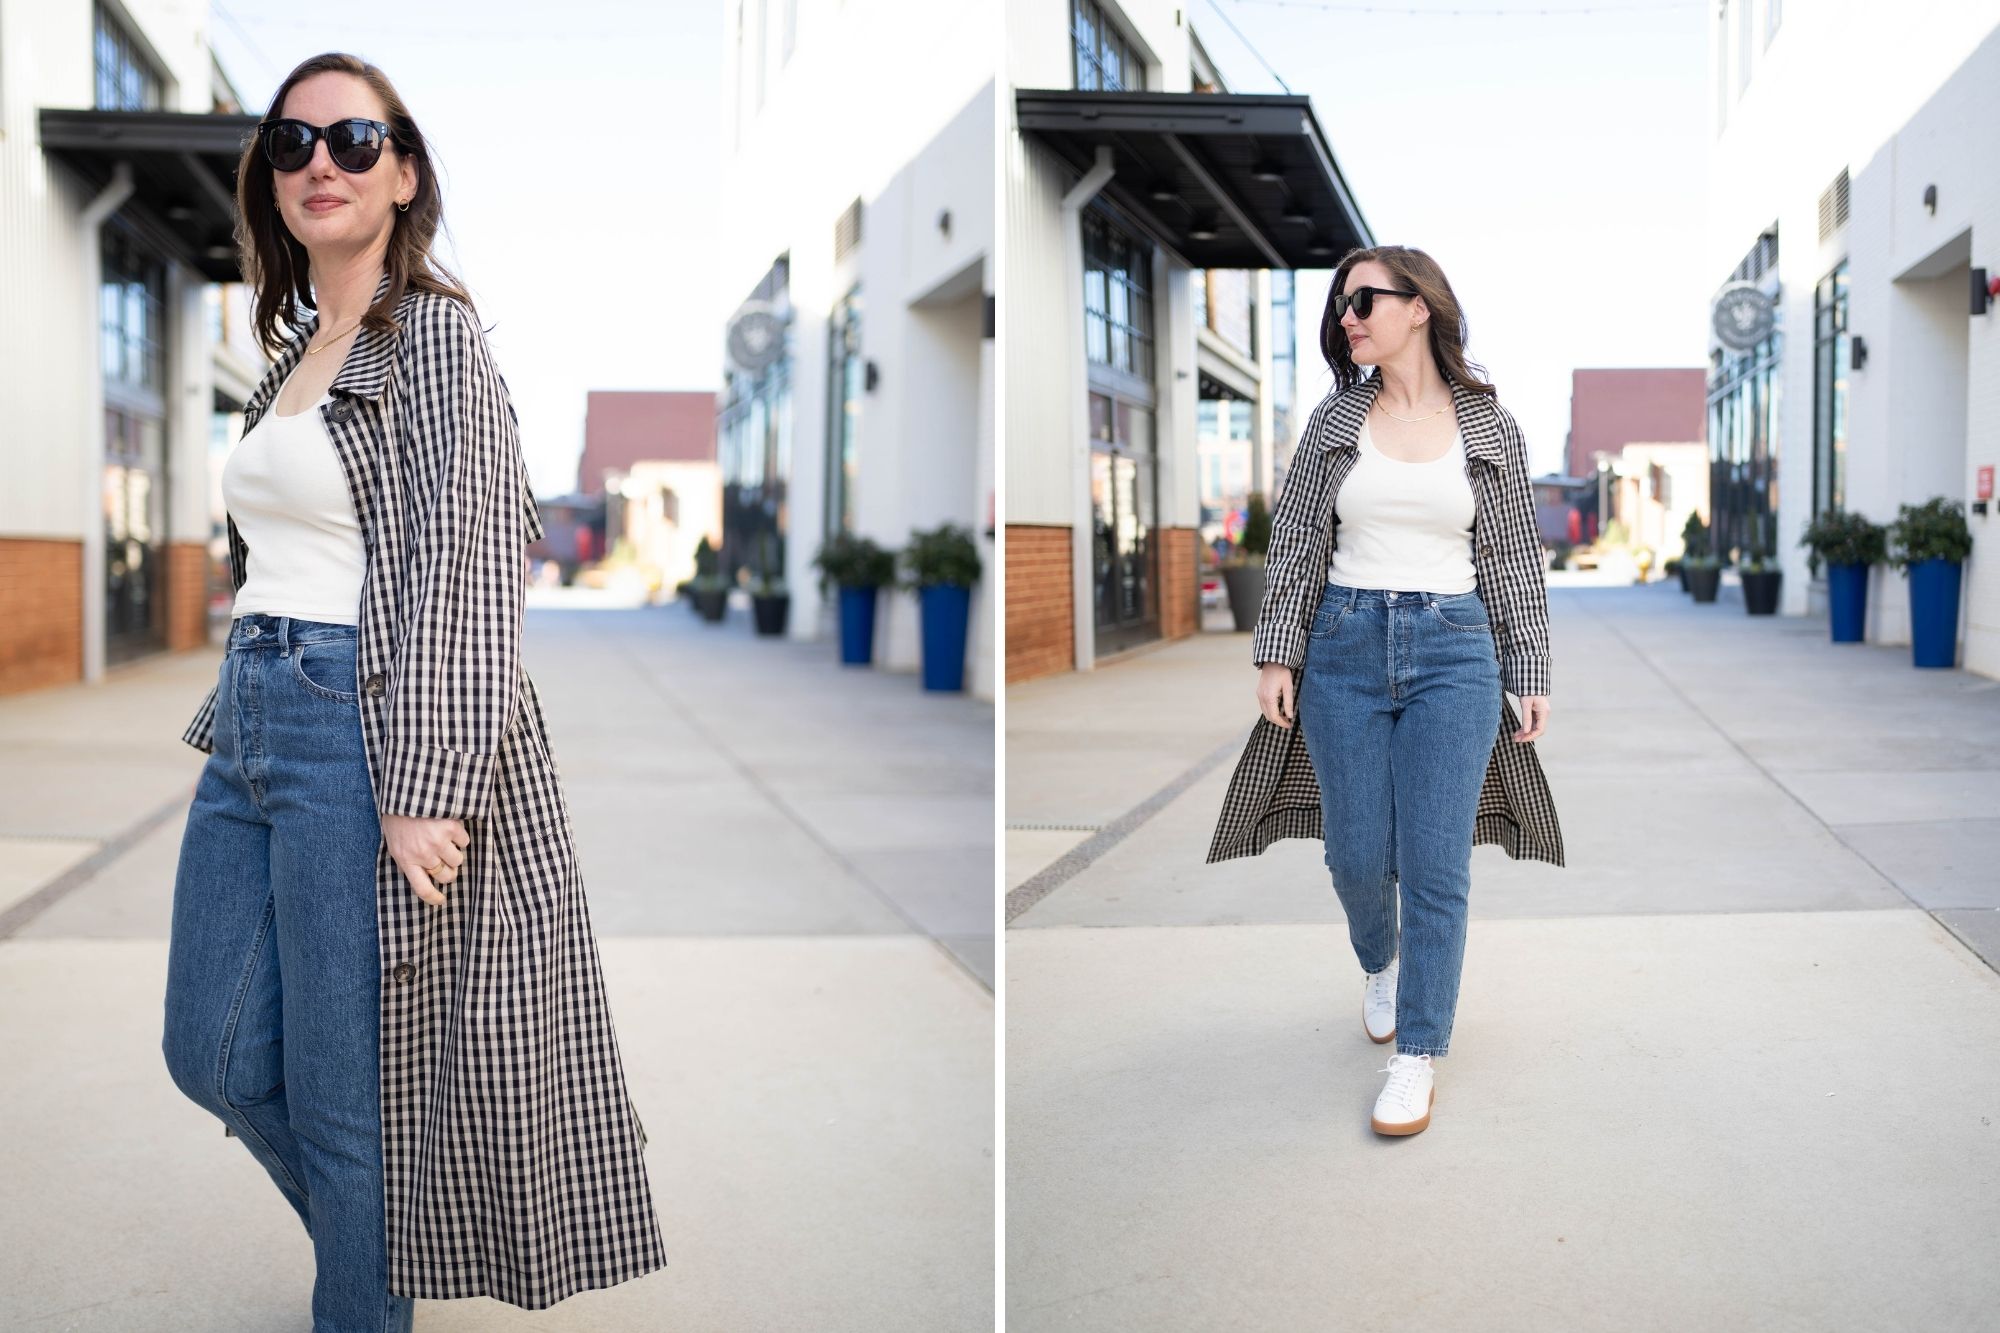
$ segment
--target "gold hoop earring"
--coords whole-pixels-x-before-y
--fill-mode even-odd
[[[406,213],[409,209],[409,202],[398,203],[398,211]]]

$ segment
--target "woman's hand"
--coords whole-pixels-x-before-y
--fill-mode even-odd
[[[1288,729],[1293,726],[1296,718],[1296,705],[1292,670],[1282,662],[1268,662],[1262,665],[1257,686],[1257,698],[1264,717],[1275,725]]]
[[[433,906],[443,906],[446,898],[436,885],[452,883],[465,860],[463,849],[470,843],[469,835],[462,821],[452,818],[434,819],[386,813],[379,821],[393,860],[403,871],[417,896]]]
[[[1513,735],[1513,740],[1524,743],[1537,739],[1542,735],[1550,712],[1550,702],[1548,696],[1522,696],[1521,700],[1522,706],[1522,727]]]

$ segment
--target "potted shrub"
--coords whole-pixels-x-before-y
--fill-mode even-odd
[[[1683,581],[1696,603],[1715,602],[1719,587],[1721,560],[1712,554],[1710,529],[1697,513],[1691,512],[1683,529],[1683,539],[1686,546],[1686,553],[1681,563]]]
[[[1222,573],[1236,631],[1254,631],[1265,588],[1265,567],[1271,524],[1269,511],[1262,491],[1251,491],[1247,500],[1245,524],[1235,551],[1222,562]]]
[[[705,534],[698,544],[695,552],[696,574],[691,587],[695,608],[702,619],[711,623],[719,623],[726,615],[728,583],[719,572],[719,555]]]
[[[1962,565],[1973,543],[1960,501],[1938,495],[1921,506],[1901,505],[1898,519],[1889,527],[1889,562],[1909,577],[1913,663],[1919,667],[1955,667]]]
[[[946,523],[931,531],[913,529],[910,543],[901,555],[910,577],[900,586],[916,591],[920,599],[923,689],[941,691],[962,691],[971,588],[980,578],[982,565],[969,527]]]
[[[1886,527],[1873,523],[1860,514],[1830,508],[1821,512],[1807,527],[1799,544],[1810,548],[1809,567],[1816,573],[1820,560],[1827,563],[1831,642],[1862,642],[1864,635],[1868,568],[1886,558]]]
[[[760,537],[758,566],[751,583],[751,595],[755,632],[761,636],[782,636],[785,632],[788,618],[789,602],[788,585],[782,576],[783,562],[781,546],[775,533],[767,532]]]
[[[1782,571],[1773,553],[1762,547],[1753,547],[1738,564],[1742,583],[1746,613],[1753,615],[1772,615],[1776,613],[1782,577]]]
[[[836,533],[823,542],[812,563],[820,570],[819,589],[823,597],[829,582],[838,587],[842,663],[852,665],[871,664],[878,589],[895,581],[896,554],[869,539],[848,533]]]
[[[1693,592],[1695,587],[1692,565],[1696,557],[1706,557],[1709,553],[1710,543],[1708,526],[1698,512],[1690,511],[1682,529],[1684,552],[1677,566],[1683,590]],[[1695,600],[1714,600],[1714,592],[1712,587],[1706,599],[1699,597]]]

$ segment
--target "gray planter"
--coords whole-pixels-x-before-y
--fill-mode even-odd
[[[1260,563],[1223,567],[1222,574],[1236,630],[1245,632],[1254,630],[1265,587],[1265,566]]]
[[[727,603],[727,589],[706,589],[698,588],[693,591],[693,597],[696,609],[701,619],[711,623],[720,623],[726,615]]]

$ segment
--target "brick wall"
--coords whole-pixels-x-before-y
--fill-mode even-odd
[[[11,694],[82,679],[82,546],[80,541],[0,537],[0,693]]]
[[[1198,605],[1198,534],[1194,528],[1163,527],[1155,529],[1160,553],[1160,625],[1162,638],[1169,640],[1191,636],[1199,630]]]
[[[168,651],[178,651],[201,646],[208,641],[207,586],[208,558],[205,544],[197,542],[170,543],[167,554],[167,596],[165,638]]]
[[[1072,670],[1075,662],[1071,550],[1072,531],[1068,527],[1008,524],[1004,532],[1006,664],[1004,681],[1011,683]]]

